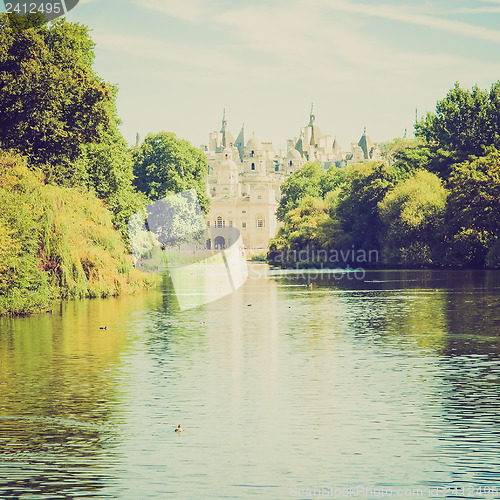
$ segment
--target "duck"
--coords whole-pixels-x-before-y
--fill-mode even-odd
[[[103,330],[107,330],[107,326],[101,326],[100,329]]]
[[[179,424],[177,428],[176,427],[175,432],[180,434],[184,431],[183,430],[181,426],[181,424]]]

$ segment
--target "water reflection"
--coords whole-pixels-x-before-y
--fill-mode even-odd
[[[269,272],[265,266],[254,266],[250,280],[236,293],[196,309],[180,312],[167,281],[162,290],[142,297],[68,303],[59,315],[0,322],[0,438],[1,496],[20,496],[21,491],[73,497],[78,495],[119,498],[251,498],[288,498],[295,488],[361,486],[375,488],[421,487],[428,499],[428,486],[451,484],[499,485],[497,462],[500,439],[499,359],[499,273],[450,273],[439,271],[373,271],[360,281],[338,276]],[[185,429],[180,437],[173,431],[180,422]]]
[[[38,493],[70,499],[82,494],[103,498],[113,480],[106,471],[115,454],[114,450],[119,437],[111,418],[119,389],[115,379],[115,368],[127,343],[124,327],[133,312],[146,307],[151,298],[146,295],[101,301],[77,301],[62,304],[55,314],[0,320],[0,492],[3,497],[16,497]],[[107,330],[99,329],[106,324]]]

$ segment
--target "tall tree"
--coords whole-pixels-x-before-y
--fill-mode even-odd
[[[57,19],[52,24],[19,30],[11,27],[6,14],[0,14],[0,147],[19,151],[28,157],[30,164],[42,166],[50,181],[65,185],[85,183],[86,172],[75,168],[72,162],[78,157],[82,144],[101,142],[105,132],[116,125],[114,105],[115,89],[97,76],[92,68],[94,44],[90,38],[86,27],[75,23],[68,23],[63,19]]]
[[[207,160],[205,154],[191,145],[188,141],[177,138],[174,133],[162,131],[156,134],[149,134],[141,145],[134,153],[134,173],[136,177],[135,184],[139,190],[146,194],[152,200],[158,200],[170,194],[186,191],[192,188],[196,190],[201,208],[206,214],[209,209],[209,200],[206,190],[206,178],[208,171]]]
[[[494,84],[490,93],[475,86],[470,90],[463,90],[457,82],[444,98],[436,104],[436,113],[430,113],[420,122],[415,125],[417,136],[422,137],[441,148],[458,152],[464,160],[468,155],[481,155],[486,147],[498,144],[500,125],[498,115],[499,91],[499,83]]]
[[[350,170],[347,175],[347,180],[340,193],[338,203],[335,211],[337,217],[341,223],[343,231],[348,235],[347,243],[354,246],[358,250],[380,250],[379,238],[382,230],[382,223],[378,210],[378,204],[396,184],[396,175],[391,168],[381,163],[371,162],[354,166]]]
[[[436,250],[439,246],[442,233],[447,193],[442,185],[441,180],[434,174],[422,170],[416,172],[414,176],[401,183],[388,193],[378,205],[380,216],[384,225],[383,238],[384,260],[389,263],[408,265],[424,265],[436,263]]]
[[[478,158],[455,165],[453,169],[447,187],[451,190],[448,201],[447,224],[448,242],[450,246],[448,254],[450,263],[457,265],[484,266],[490,252],[494,250],[496,245],[500,239],[500,152],[496,150],[491,150],[486,156]]]
[[[280,204],[277,211],[277,216],[278,220],[283,221],[287,213],[297,207],[300,201],[307,196],[318,197],[322,197],[322,189],[321,182],[324,172],[319,163],[307,162],[300,169],[285,180],[281,186],[281,195]]]

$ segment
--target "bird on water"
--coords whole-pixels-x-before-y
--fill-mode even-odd
[[[176,427],[175,432],[180,434],[181,432],[182,434],[183,430],[181,426],[181,424],[179,424],[177,428]]]

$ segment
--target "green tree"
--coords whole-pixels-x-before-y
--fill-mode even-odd
[[[174,133],[162,131],[156,134],[149,134],[141,145],[134,153],[134,163],[135,185],[152,200],[158,200],[170,194],[186,191],[192,188],[196,190],[200,205],[205,214],[209,211],[209,201],[206,191],[206,178],[208,171],[207,160],[205,154],[191,145],[188,141],[177,138]]]
[[[132,154],[118,129],[114,127],[104,133],[102,141],[98,143],[89,143],[81,146],[80,155],[74,163],[77,169],[86,173],[86,180],[85,187],[101,199],[103,199],[113,215],[113,222],[126,241],[128,237],[128,221],[130,217],[147,203],[147,197],[142,193],[137,192],[133,184],[134,179]]]
[[[498,108],[499,98],[499,83],[493,85],[490,93],[475,86],[470,90],[463,90],[457,82],[444,98],[436,104],[436,113],[430,113],[420,122],[415,125],[416,135],[425,138],[428,142],[446,150],[457,151],[463,160],[470,155],[482,155],[485,147],[498,144],[499,130]]]
[[[378,204],[396,184],[396,176],[393,170],[383,163],[370,162],[351,167],[347,173],[347,179],[340,192],[336,212],[336,216],[342,225],[342,229],[346,235],[346,244],[354,246],[356,250],[380,250],[379,238],[383,227],[378,210]]]
[[[424,171],[418,171],[412,177],[400,184],[390,191],[378,205],[380,216],[384,225],[383,238],[383,259],[389,263],[408,265],[423,265],[435,263],[435,252],[441,241],[447,194],[439,178],[434,174]]]
[[[278,220],[283,221],[287,213],[297,207],[301,199],[310,196],[318,198],[322,196],[322,190],[321,182],[324,172],[319,163],[308,162],[296,172],[287,178],[281,186],[281,195],[280,204],[277,211],[277,216]]]
[[[9,25],[6,14],[0,14],[0,148],[16,150],[27,156],[31,165],[41,166],[49,181],[63,185],[84,184],[87,180],[87,171],[77,168],[73,163],[80,153],[80,148],[83,144],[100,142],[105,132],[116,125],[114,105],[115,89],[97,76],[92,69],[94,45],[88,34],[88,28],[75,23],[68,23],[63,19],[58,19],[51,23],[29,29],[17,30]]]
[[[403,149],[394,154],[391,165],[399,181],[403,181],[409,178],[420,170],[425,170],[433,173],[437,175],[442,179],[448,179],[452,165],[460,160],[460,156],[457,152],[439,148],[438,146],[425,143],[414,147]]]
[[[335,165],[331,165],[327,171],[323,172],[320,178],[319,185],[320,183],[321,194],[324,199],[330,192],[334,191],[340,187],[346,178],[346,170],[343,168],[339,168]]]
[[[454,166],[447,186],[450,191],[447,214],[447,241],[449,245],[448,260],[451,264],[457,265],[484,266],[487,260],[492,259],[497,247],[500,236],[500,152],[496,150],[491,150],[486,156],[472,159]]]

